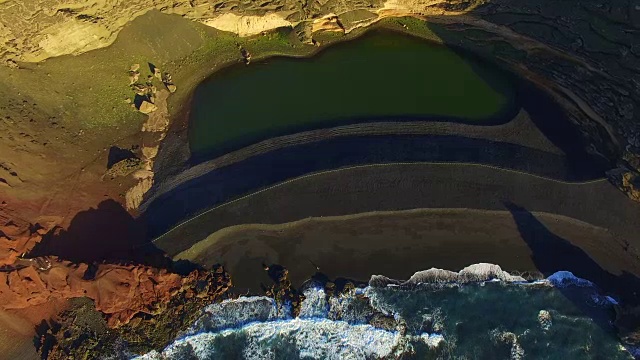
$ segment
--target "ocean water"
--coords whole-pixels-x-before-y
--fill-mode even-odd
[[[141,360],[172,359],[563,359],[633,359],[634,349],[628,349],[620,344],[612,327],[614,298],[600,294],[595,286],[587,280],[577,278],[568,272],[559,272],[544,280],[530,281],[508,274],[495,265],[476,264],[457,273],[436,269],[419,272],[407,281],[399,281],[380,276],[372,276],[368,286],[349,290],[338,295],[328,296],[319,284],[309,283],[304,290],[305,297],[298,317],[292,316],[290,304],[278,304],[272,298],[258,296],[244,297],[210,305],[202,310],[202,316],[190,329],[162,351],[155,351],[135,358]]]

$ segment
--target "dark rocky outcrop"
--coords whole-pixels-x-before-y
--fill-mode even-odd
[[[124,310],[125,318],[106,314],[100,298],[91,300],[85,297],[74,300],[70,309],[60,314],[55,320],[40,325],[36,339],[36,345],[41,356],[48,359],[81,359],[92,358],[98,354],[102,356],[122,356],[124,349],[128,352],[141,353],[163,348],[181,332],[186,330],[198,317],[202,307],[220,299],[231,286],[231,279],[222,267],[216,267],[210,271],[195,270],[181,279],[177,274],[165,275],[178,280],[172,292],[158,291],[167,284],[164,278],[149,279],[143,282],[156,289],[155,295],[148,293],[147,295],[122,291],[114,294],[113,298],[120,298],[124,303],[151,300],[144,311],[133,314]],[[141,288],[141,282],[136,288]]]

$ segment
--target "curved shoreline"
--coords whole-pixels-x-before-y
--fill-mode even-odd
[[[495,140],[560,155],[564,154],[560,149],[543,136],[531,121],[529,116],[525,111],[521,110],[514,119],[504,124],[498,125],[475,125],[441,122],[394,122],[366,123],[313,130],[272,138],[223,155],[207,161],[196,164],[174,174],[162,177],[162,181],[156,182],[150,191],[146,194],[144,203],[139,207],[143,211],[156,199],[185,183],[195,179],[211,171],[243,161],[252,157],[288,147],[322,141],[340,137],[383,135],[462,135],[475,139]],[[188,146],[185,144],[175,144],[179,147]]]
[[[518,114],[520,102],[519,79],[513,72],[485,59],[413,36],[377,28],[366,32],[356,40],[340,43],[324,48],[311,57],[295,58],[276,56],[258,61],[251,61],[250,65],[238,64],[221,69],[199,84],[194,93],[188,135],[193,156],[192,163],[197,163],[271,138],[319,129],[372,122],[405,121],[453,122],[474,125],[497,125],[507,123]]]
[[[267,188],[278,183],[313,173],[324,173],[328,170],[383,163],[424,164],[451,163],[467,169],[475,164],[482,164],[498,169],[510,169],[529,174],[571,182],[584,181],[603,177],[602,169],[593,169],[591,164],[538,150],[500,142],[455,136],[360,136],[329,139],[322,142],[287,147],[249,158],[241,162],[202,174],[156,197],[153,202],[145,204],[143,217],[147,224],[149,237],[153,238],[175,224],[208,209],[261,188]],[[476,181],[472,173],[461,175],[472,184]],[[501,183],[497,179],[496,186]]]
[[[504,209],[504,201],[513,202],[533,212],[545,212],[571,217],[609,230],[621,243],[630,245],[630,251],[639,245],[635,237],[637,229],[633,225],[640,216],[640,208],[603,179],[587,183],[563,183],[501,169],[494,169],[475,164],[471,173],[468,166],[457,164],[421,164],[411,163],[337,170],[300,179],[256,193],[247,198],[229,202],[190,221],[188,226],[178,227],[154,241],[154,245],[171,255],[175,255],[220,229],[235,225],[251,223],[284,223],[307,217],[335,216],[374,211],[391,211],[421,208],[465,208],[495,210]],[[154,220],[167,224],[165,216],[173,216],[178,204],[168,204],[154,211]],[[202,192],[199,197],[207,197]]]
[[[323,128],[270,138],[227,153],[210,160],[194,157],[189,148],[188,124],[191,100],[183,107],[181,123],[172,123],[172,129],[179,128],[170,132],[161,147],[155,164],[156,182],[146,194],[139,210],[145,212],[153,202],[182,186],[188,186],[188,182],[193,181],[209,172],[258,156],[287,147],[305,144],[348,136],[392,135],[399,134],[457,134],[473,138],[482,138],[520,144],[527,146],[538,147],[551,152],[564,151],[571,159],[567,161],[583,162],[588,156],[582,148],[580,136],[575,128],[569,125],[561,107],[551,99],[541,99],[550,103],[542,106],[528,97],[535,93],[541,93],[536,96],[547,96],[544,89],[537,89],[534,85],[518,86],[518,92],[527,91],[523,97],[524,110],[534,114],[526,124],[521,120],[523,109],[512,119],[491,125],[471,125],[463,123],[439,122],[404,122],[370,123]],[[389,28],[382,23],[360,33],[340,39],[336,46],[346,46],[346,41],[369,33],[373,30]],[[334,46],[325,46],[303,57],[308,58]],[[516,121],[526,128],[527,134],[517,134]],[[532,143],[521,140],[530,136],[537,138]],[[519,83],[525,82],[521,74],[515,74]],[[515,71],[500,64],[495,64],[512,73]],[[225,66],[217,71],[222,71],[229,67]],[[485,61],[489,60],[475,54]],[[408,36],[417,36],[409,32]],[[506,130],[511,127],[511,132]]]
[[[154,238],[151,243],[161,240],[164,237],[193,221],[196,221],[209,213],[233,204],[250,198],[265,192],[285,186],[292,183],[316,177],[340,172],[366,168],[378,168],[392,166],[415,165],[445,165],[479,167],[495,170],[510,172],[515,174],[528,176],[542,180],[549,181],[565,185],[587,185],[608,181],[604,177],[592,180],[579,182],[571,182],[550,178],[516,170],[489,165],[476,163],[444,162],[408,162],[406,163],[398,162],[388,163],[360,165],[316,172],[297,177],[253,192],[223,203],[196,215],[174,226],[170,229],[162,234]],[[581,220],[574,219],[576,222]]]
[[[186,85],[187,92],[170,99],[172,108],[178,107],[174,113],[166,139],[162,142],[154,168],[156,175],[156,182],[144,199],[141,210],[160,193],[168,191],[165,184],[168,181],[174,184],[176,177],[180,176],[182,172],[189,171],[194,167],[192,155],[188,143],[189,120],[193,97],[196,88],[201,83],[217,73],[238,64],[235,62],[226,62],[221,64],[214,64],[206,73],[192,76],[191,85]],[[558,101],[558,94],[542,83],[531,77],[526,71],[503,59],[488,58],[487,54],[482,54],[460,45],[447,43],[436,34],[430,31],[426,33],[422,30],[403,27],[392,21],[407,18],[413,18],[426,21],[426,17],[413,13],[396,13],[390,12],[364,27],[359,27],[339,38],[335,39],[323,46],[311,49],[305,49],[301,54],[291,53],[268,52],[258,54],[254,60],[261,61],[271,58],[283,57],[288,58],[308,59],[336,46],[345,46],[350,42],[375,31],[381,30],[395,32],[429,42],[450,47],[482,62],[488,62],[514,75],[518,82],[527,82],[537,87],[540,92],[554,101],[556,106],[565,108]],[[255,150],[255,146],[264,145],[269,142],[304,134],[298,133],[265,140],[231,152]],[[428,23],[441,24],[449,24],[453,19],[435,16],[428,18]],[[516,34],[509,34],[511,41],[516,38]],[[528,38],[524,38],[526,44],[534,41]],[[217,158],[222,158],[231,154],[223,154]],[[512,120],[508,119],[502,124],[507,124]],[[158,189],[158,183],[165,189]],[[544,48],[555,53],[556,50]],[[197,175],[188,175],[190,179]],[[557,137],[554,141],[563,140]],[[403,126],[398,121],[397,126]],[[502,126],[497,123],[492,126]],[[353,134],[359,133],[354,129]],[[329,130],[325,128],[317,131]],[[492,29],[499,32],[499,29]],[[352,128],[362,125],[356,125]]]
[[[293,286],[299,286],[317,270],[332,279],[343,277],[357,281],[365,281],[373,274],[381,274],[398,279],[407,279],[415,272],[432,267],[458,270],[470,263],[486,262],[495,263],[510,271],[535,273],[543,270],[536,267],[531,251],[511,213],[505,210],[455,209],[430,209],[382,211],[335,216],[305,218],[286,223],[270,224],[255,223],[231,226],[219,230],[175,256],[174,260],[189,260],[205,267],[215,263],[223,263],[234,275],[234,284],[241,290],[248,288],[259,294],[258,282],[265,281],[261,263],[277,263],[289,269]],[[614,274],[630,273],[638,275],[640,270],[635,261],[608,230],[569,217],[536,211],[533,216],[553,234],[584,250],[608,272]],[[563,247],[559,242],[556,250],[551,244],[547,251],[559,251]]]

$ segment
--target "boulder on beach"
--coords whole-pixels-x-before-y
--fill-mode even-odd
[[[146,114],[148,114],[156,110],[157,110],[157,106],[152,103],[147,101],[143,101],[138,110],[143,113]]]

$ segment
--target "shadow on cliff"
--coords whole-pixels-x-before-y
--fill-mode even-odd
[[[465,36],[466,32],[458,25],[444,25],[432,23],[427,23],[428,28],[447,46],[460,53],[462,59],[473,58],[480,60],[467,62],[474,72],[496,91],[500,91],[501,85],[496,83],[496,79],[488,74],[483,67],[497,64],[512,74],[511,78],[514,83],[518,105],[530,115],[531,120],[547,139],[564,152],[570,164],[577,164],[595,167],[603,172],[616,165],[611,159],[619,158],[618,150],[605,128],[596,122],[590,122],[591,131],[598,136],[587,138],[582,132],[579,125],[573,123],[561,105],[548,93],[536,84],[514,71],[517,66],[513,62],[532,68],[541,68],[540,59],[531,57],[524,51],[516,48],[503,41],[495,41],[495,37],[479,38],[472,36]],[[595,155],[585,151],[595,142],[600,153]],[[470,12],[482,11],[483,6]]]
[[[46,256],[57,256],[63,259],[78,262],[90,263],[107,261],[117,263],[131,263],[166,268],[171,266],[171,260],[165,256],[165,252],[146,242],[146,226],[141,222],[133,218],[119,203],[110,199],[102,202],[95,208],[80,212],[74,217],[66,230],[59,228],[43,237],[42,241],[29,253],[29,257]]]
[[[109,169],[119,162],[126,159],[135,158],[135,154],[129,149],[120,148],[116,146],[111,146],[109,150],[108,156],[107,169]]]
[[[559,271],[569,271],[578,277],[594,282],[605,294],[609,294],[620,303],[616,308],[616,326],[621,336],[630,335],[629,333],[640,329],[640,315],[638,311],[640,307],[640,278],[627,272],[617,275],[612,274],[605,270],[582,249],[572,244],[567,240],[553,233],[530,212],[519,206],[509,202],[505,202],[505,206],[510,212],[513,217],[522,238],[526,242],[532,253],[531,257],[536,267],[543,275],[547,277]],[[611,329],[610,319],[604,318],[596,313],[595,308],[587,303],[582,295],[578,294],[570,287],[559,289],[564,295],[586,314],[604,328]]]

